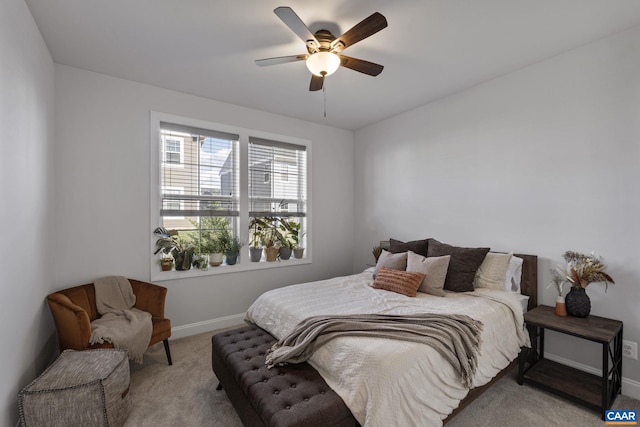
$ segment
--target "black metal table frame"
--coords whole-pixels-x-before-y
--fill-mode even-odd
[[[617,395],[621,393],[622,385],[622,354],[623,328],[622,325],[612,341],[608,342],[602,342],[602,361],[601,406],[598,407],[568,394],[555,389],[549,388],[550,390],[563,396],[571,400],[581,403],[598,410],[602,410],[602,417],[604,420],[604,411],[610,408]],[[540,360],[544,359],[544,335],[545,327],[537,325],[533,325],[527,324],[531,340],[531,348],[521,354],[519,361],[518,383],[522,385],[524,381],[524,376],[528,370],[535,366]],[[562,330],[549,327],[546,328],[557,332],[577,336]],[[583,336],[579,336],[579,338],[598,343],[600,342]],[[609,368],[609,359],[611,359],[611,368]],[[525,366],[529,363],[528,367]]]

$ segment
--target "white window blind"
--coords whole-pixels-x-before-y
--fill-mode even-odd
[[[224,132],[220,132],[181,125],[160,122],[161,150],[164,154],[161,158],[160,171],[161,203],[160,215],[164,220],[164,225],[179,229],[193,228],[192,219],[202,217],[231,217],[239,215],[239,192],[238,135]],[[182,223],[171,223],[171,218],[183,218]]]
[[[307,200],[306,167],[307,155],[305,146],[253,137],[249,137],[248,161],[249,165],[249,217],[256,217],[275,216],[282,217],[305,218],[307,209]]]

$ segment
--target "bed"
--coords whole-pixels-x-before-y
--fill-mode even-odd
[[[383,289],[373,289],[375,270],[369,269],[357,274],[320,281],[289,286],[269,291],[258,298],[247,312],[246,320],[269,332],[276,340],[285,337],[302,321],[310,316],[327,315],[347,315],[367,313],[399,315],[410,315],[418,313],[434,313],[443,314],[464,313],[482,323],[481,345],[471,387],[465,386],[454,368],[435,349],[423,344],[392,339],[365,337],[336,337],[314,351],[308,362],[344,402],[360,425],[367,426],[410,425],[440,425],[450,419],[515,365],[521,348],[529,345],[529,339],[523,324],[523,312],[537,305],[537,257],[530,255],[514,254],[521,261],[519,292],[509,292],[503,289],[476,288],[474,292],[445,292],[444,297],[419,292],[413,298]],[[523,299],[516,295],[526,295],[528,299]]]

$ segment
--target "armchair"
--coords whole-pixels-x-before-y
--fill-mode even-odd
[[[93,283],[83,285],[61,290],[48,295],[47,301],[52,313],[57,329],[60,347],[60,352],[66,349],[83,350],[98,348],[111,348],[113,344],[107,343],[90,345],[89,340],[91,333],[90,323],[99,317],[96,306],[95,289]],[[149,346],[163,341],[168,364],[173,365],[168,340],[171,335],[171,320],[164,317],[164,307],[167,289],[157,285],[128,278],[136,298],[135,308],[151,313],[153,328]]]

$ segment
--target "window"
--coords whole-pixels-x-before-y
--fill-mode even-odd
[[[164,163],[168,165],[177,165],[181,164],[182,154],[183,140],[182,136],[178,137],[177,135],[163,135],[162,139],[163,141],[163,145]]]
[[[181,243],[195,247],[198,252],[211,253],[214,239],[222,233],[238,237],[244,244],[237,264],[210,268],[206,271],[196,270],[173,272],[162,272],[157,262],[159,255],[152,257],[151,278],[157,280],[283,266],[287,263],[259,262],[251,262],[249,255],[250,232],[249,227],[255,218],[268,218],[274,226],[288,226],[289,230],[278,235],[290,246],[305,247],[304,258],[286,262],[291,264],[311,262],[311,252],[309,247],[310,231],[308,189],[308,158],[311,142],[303,140],[159,113],[151,113],[152,170],[151,183],[152,187],[151,210],[152,230],[158,226],[178,231]],[[152,248],[154,253],[156,237],[152,235]],[[292,228],[297,234],[295,240],[290,233]]]

